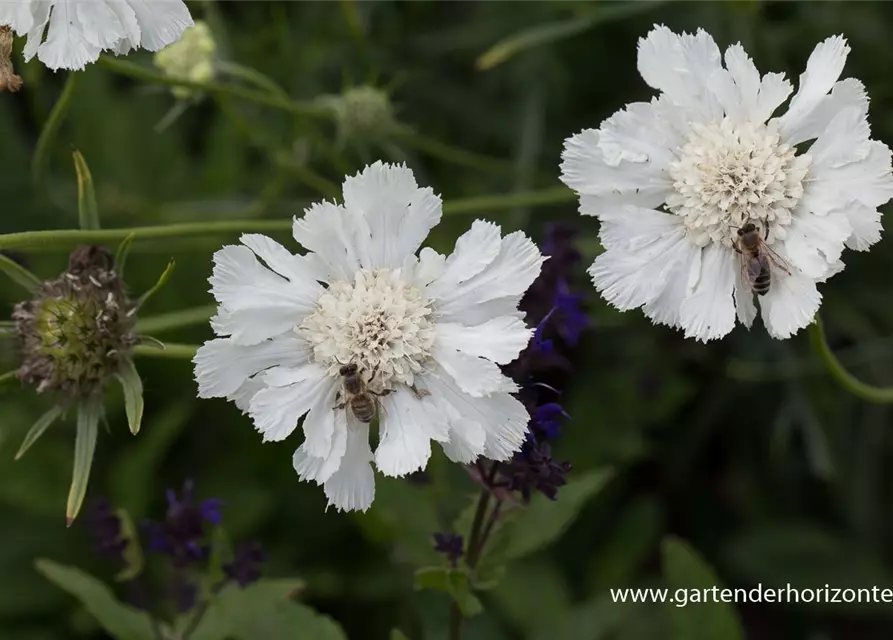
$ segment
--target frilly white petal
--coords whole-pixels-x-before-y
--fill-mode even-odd
[[[787,274],[777,269],[773,274],[772,284],[767,294],[759,298],[763,322],[769,334],[776,339],[787,339],[812,322],[819,308],[822,296],[817,289],[815,280],[799,273]]]
[[[382,410],[379,415],[381,431],[380,440],[375,452],[375,464],[384,475],[400,477],[424,468],[431,454],[431,439],[447,441],[449,428],[446,417],[438,409],[430,397],[417,398],[408,388],[402,387],[380,399]]]
[[[194,22],[183,0],[124,0],[134,13],[140,28],[139,46],[153,52],[159,51],[168,45],[178,40],[186,29],[194,26]]]
[[[529,342],[534,332],[517,316],[502,316],[474,326],[466,326],[461,324],[445,322],[438,324],[435,328],[438,342],[444,346],[470,355],[488,359],[498,364],[506,364],[514,360]]]
[[[264,442],[284,440],[296,428],[298,419],[305,414],[319,397],[325,394],[332,384],[332,380],[321,365],[310,362],[291,371],[293,384],[286,386],[265,388],[255,394],[249,404],[249,412],[257,430],[262,432]]]
[[[328,504],[340,511],[365,511],[371,506],[374,499],[375,480],[371,462],[373,457],[369,442],[369,426],[361,423],[351,423],[346,430],[346,449],[337,471],[324,482],[324,492],[328,500]]]
[[[683,302],[680,311],[680,325],[684,328],[686,337],[692,337],[704,342],[725,336],[735,327],[736,313],[732,292],[735,284],[735,273],[738,263],[732,250],[716,245],[710,245],[703,250],[701,260],[701,269],[696,286]]]

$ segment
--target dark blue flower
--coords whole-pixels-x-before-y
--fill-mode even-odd
[[[451,564],[455,567],[458,561],[464,555],[464,544],[462,536],[451,532],[437,532],[433,534],[434,542],[434,547],[435,551],[444,555]]]
[[[559,488],[567,483],[566,475],[571,471],[572,467],[569,462],[557,462],[553,459],[550,445],[546,442],[537,442],[529,439],[522,448],[502,470],[502,474],[507,480],[509,489],[519,492],[525,502],[529,502],[534,491],[538,491],[551,500],[555,500]]]
[[[179,498],[174,490],[167,490],[168,508],[163,522],[150,522],[146,524],[149,549],[169,555],[175,566],[181,567],[202,562],[207,558],[209,551],[207,543],[207,525],[219,525],[222,520],[222,501],[215,499],[209,499],[197,504],[194,498],[192,480],[187,480]]]
[[[577,345],[582,334],[589,327],[589,318],[582,306],[584,296],[579,293],[572,293],[566,280],[560,280],[554,300],[554,307],[557,311],[557,317],[554,323],[557,331],[567,345],[573,347]]]
[[[266,561],[266,554],[260,544],[256,542],[244,542],[237,546],[233,560],[223,566],[224,571],[228,578],[237,582],[239,586],[243,588],[258,580],[261,575],[260,565]]]
[[[554,402],[539,405],[534,411],[531,423],[531,429],[536,435],[540,435],[550,440],[556,437],[560,432],[559,418],[563,416],[567,418],[567,414],[561,405]]]

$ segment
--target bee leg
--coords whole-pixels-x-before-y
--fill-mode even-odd
[[[765,224],[764,233],[764,240],[768,240],[769,228],[769,227],[768,223]]]
[[[337,410],[345,408],[347,404],[346,402],[341,402],[341,403],[334,406],[332,410]],[[341,391],[336,392],[336,397],[335,399],[337,403],[341,398]]]
[[[737,241],[733,239],[732,242],[732,247],[737,253],[742,254],[742,252],[738,245]]]
[[[430,396],[431,395],[430,391],[423,389],[419,391],[414,384],[409,387],[418,400],[426,396]]]

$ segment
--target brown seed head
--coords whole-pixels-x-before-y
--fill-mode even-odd
[[[0,26],[0,91],[7,91],[11,93],[15,93],[19,91],[23,83],[21,77],[15,74],[12,62],[13,33],[10,27],[6,26]]]

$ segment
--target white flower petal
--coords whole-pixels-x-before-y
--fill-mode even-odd
[[[795,145],[808,140],[815,139],[825,131],[832,120],[842,110],[846,108],[854,108],[864,115],[867,115],[869,101],[863,84],[858,79],[848,78],[834,84],[829,95],[823,97],[819,103],[808,116],[802,118],[796,127],[788,131],[784,141],[788,144]]]
[[[432,350],[432,357],[455,381],[464,392],[475,397],[485,396],[498,391],[505,391],[509,382],[497,365],[489,360],[461,352],[450,346],[443,343],[438,337]]]
[[[294,283],[303,285],[314,295],[322,294],[322,288],[314,282],[320,273],[313,268],[312,260],[305,256],[293,254],[280,244],[265,235],[257,234],[245,234],[240,237],[240,242],[252,250],[266,264],[268,268]]]
[[[356,212],[364,217],[368,223],[371,237],[369,245],[371,253],[369,262],[364,261],[362,266],[370,269],[399,267],[406,256],[416,252],[432,228],[439,223],[442,213],[441,199],[429,188],[419,188],[411,171],[404,165],[383,164],[379,161],[367,167],[355,176],[346,178],[343,185],[344,205],[347,210]]]
[[[52,70],[64,69],[73,70],[83,70],[87,64],[96,61],[101,51],[101,47],[90,43],[87,39],[84,30],[84,25],[78,20],[74,3],[65,2],[54,4],[45,41],[36,49],[39,60]]]
[[[751,59],[740,44],[736,44],[729,47],[726,51],[724,59],[729,74],[735,85],[738,95],[737,101],[741,108],[743,117],[752,118],[755,111],[758,100],[761,81],[759,72]]]
[[[361,224],[344,207],[326,202],[312,204],[306,211],[303,217],[295,219],[293,225],[293,236],[306,250],[317,254],[328,267],[328,276],[325,281],[338,280],[352,280],[354,274],[361,266],[361,255],[368,255],[369,232],[364,217],[359,216]]]
[[[808,183],[800,207],[822,216],[832,210],[846,208],[853,203],[860,203],[872,208],[877,208],[893,197],[893,174],[891,174],[891,151],[885,144],[871,140],[868,144],[868,153],[864,160],[849,163],[841,166],[817,165],[812,168],[812,180]]]
[[[690,292],[689,283],[696,280],[700,269],[702,249],[681,236],[676,236],[676,241],[668,248],[664,256],[665,264],[665,283],[663,289],[654,297],[642,306],[643,312],[656,323],[674,327],[680,327],[680,313],[683,302]]]
[[[242,413],[247,415],[249,411],[250,403],[256,393],[266,387],[258,375],[246,380],[234,393],[226,397],[231,400]]]
[[[452,311],[449,315],[449,320],[460,324],[471,325],[481,324],[499,317],[512,316],[523,320],[526,313],[519,311],[518,307],[524,295],[514,295],[495,299]]]
[[[309,453],[314,447],[306,441],[296,450],[293,456],[293,466],[302,480],[323,484],[339,469],[346,451],[348,434],[351,429],[359,427],[359,423],[344,411],[332,412],[334,419],[334,427],[327,449],[318,456]],[[305,420],[304,432],[320,433],[319,425],[308,427],[306,420],[311,418],[310,413]],[[323,429],[328,429],[328,424]]]
[[[770,336],[779,339],[787,339],[812,322],[821,302],[821,295],[817,289],[815,280],[799,273],[789,275],[776,269],[773,273],[772,283],[767,294],[759,298],[763,322]]]
[[[483,455],[486,441],[486,432],[483,426],[474,420],[464,417],[450,402],[443,400],[438,400],[438,405],[449,422],[449,440],[440,444],[446,456],[452,461],[464,464],[473,463],[479,456]]]
[[[463,450],[473,450],[476,430],[464,421],[477,424],[484,430],[485,436],[483,455],[492,460],[507,460],[520,449],[527,436],[529,415],[523,404],[508,393],[496,393],[487,397],[475,398],[462,391],[452,379],[441,370],[436,370],[425,379],[433,397],[441,402],[450,404],[456,413],[447,412],[451,428],[450,437],[455,441],[453,447],[444,446],[445,451],[449,450],[454,454]]]
[[[441,276],[445,268],[446,257],[427,247],[420,251],[412,282],[413,286],[421,289],[427,286],[436,279]]]
[[[27,31],[27,41],[23,51],[23,57],[26,61],[30,61],[38,52],[39,48],[43,41],[46,26],[49,20],[51,4],[51,0],[38,0],[29,4],[33,13],[32,25]]]
[[[448,436],[448,424],[445,416],[440,413],[429,398],[417,398],[407,387],[401,387],[394,392],[380,399],[382,410],[380,414],[380,441],[375,453],[375,464],[382,473],[389,476],[400,477],[424,468],[431,454],[431,435],[436,434],[439,440],[446,440]]]
[[[835,116],[824,130],[810,147],[808,152],[812,159],[812,170],[813,174],[822,167],[834,168],[865,159],[870,151],[870,128],[867,121],[866,114],[856,107],[845,107]]]
[[[680,311],[680,325],[684,328],[686,337],[692,337],[704,342],[725,336],[734,328],[736,317],[735,305],[732,296],[738,263],[732,250],[716,245],[710,245],[703,250],[702,255],[700,276],[692,293],[683,301]]]
[[[353,422],[347,429],[347,437],[346,450],[337,471],[324,483],[324,491],[330,505],[341,511],[366,511],[372,504],[374,497],[374,474],[370,463],[373,458],[369,442],[369,425]]]
[[[315,363],[309,363],[291,371],[294,383],[289,386],[268,387],[256,393],[249,404],[249,413],[258,431],[262,433],[264,442],[284,440],[296,428],[298,419],[308,411],[316,400],[330,388],[332,380],[326,373],[323,367]],[[264,382],[269,384],[270,371],[264,374]]]
[[[21,0],[0,0],[0,26],[9,26],[15,32],[19,34],[23,34],[28,32],[34,28],[35,24],[35,15],[44,13],[40,6],[45,6],[47,15],[50,3],[49,0],[40,0],[29,2],[24,2]]]
[[[334,455],[340,458],[341,445],[336,441],[336,433],[347,428],[349,410],[345,408],[335,409],[339,403],[338,394],[342,387],[342,382],[329,377],[329,383],[318,395],[313,401],[303,423],[302,427],[305,438],[302,448],[309,455],[324,458],[329,461]],[[332,474],[337,468],[337,464],[331,470]]]
[[[841,211],[834,211],[822,216],[805,214],[795,216],[787,230],[784,243],[790,263],[804,275],[819,280],[827,273],[828,269],[840,259],[845,242],[853,231],[846,213]]]
[[[127,4],[133,10],[140,28],[139,46],[153,52],[159,51],[168,45],[178,40],[184,31],[188,28],[194,26],[193,20],[183,0],[126,0]]]
[[[119,40],[128,36],[128,31],[121,22],[117,12],[113,8],[113,3],[108,3],[104,1],[74,2],[75,18],[82,27],[84,38],[92,45],[104,49],[113,48]]]
[[[850,49],[843,36],[832,36],[818,45],[808,59],[805,72],[800,76],[798,89],[791,101],[789,109],[779,120],[780,131],[785,138],[790,137],[793,131],[802,126],[832,88],[842,72]]]
[[[218,335],[231,335],[234,341],[241,344],[255,344],[267,338],[279,335],[299,324],[303,316],[315,309],[317,284],[313,282],[290,282],[269,270],[257,261],[253,252],[247,247],[229,245],[215,253],[213,274],[209,280],[212,286],[211,291],[217,301],[221,303],[221,310],[211,323]]]
[[[535,244],[521,232],[513,232],[503,238],[499,253],[494,260],[475,276],[441,293],[437,302],[438,309],[445,321],[454,320],[453,314],[460,314],[469,307],[500,298],[524,294],[539,274],[545,259]],[[432,284],[437,285],[439,280]]]
[[[502,316],[474,326],[467,326],[455,323],[443,322],[436,325],[437,340],[446,348],[450,348],[470,355],[488,359],[498,364],[506,364],[514,360],[529,342],[534,332],[522,320],[514,316]]]
[[[285,335],[250,346],[239,345],[227,338],[221,338],[210,340],[200,347],[193,359],[196,379],[198,383],[198,393],[200,398],[227,397],[235,394],[248,378],[267,368],[282,364],[289,366],[296,366],[308,362],[310,354],[309,347],[305,341],[294,335]]]
[[[883,229],[881,218],[881,212],[876,209],[857,203],[846,208],[846,212],[853,234],[846,240],[846,246],[852,250],[864,251],[880,240]]]
[[[757,309],[754,303],[754,294],[751,286],[746,279],[740,263],[736,265],[735,274],[735,280],[733,296],[738,320],[746,327],[750,329],[757,314]]]
[[[498,225],[484,220],[475,220],[469,230],[458,238],[453,253],[446,258],[443,270],[428,288],[428,294],[435,297],[449,291],[459,284],[466,282],[480,273],[495,260],[499,253],[502,245],[501,230]]]
[[[793,90],[791,83],[786,79],[784,73],[768,73],[763,76],[760,86],[759,94],[755,108],[750,117],[757,122],[764,122],[768,120],[779,106],[786,100]]]
[[[688,34],[677,35],[664,26],[656,26],[638,45],[638,70],[648,85],[665,93],[674,103],[687,108],[707,121],[721,114],[720,107],[707,86],[707,81],[720,67],[721,57],[719,49],[710,35],[700,28],[695,36]]]

